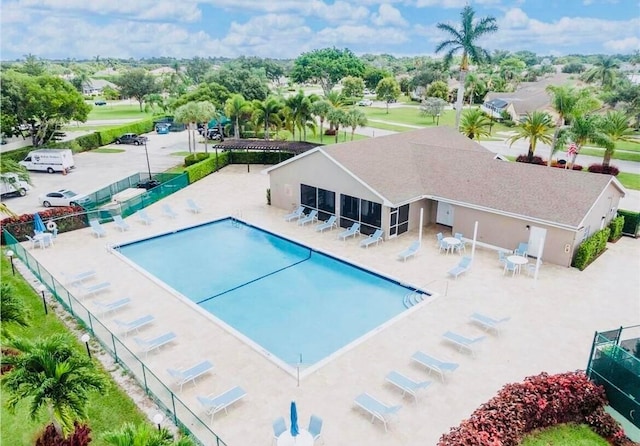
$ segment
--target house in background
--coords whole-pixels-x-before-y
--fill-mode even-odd
[[[356,222],[360,223],[363,235],[382,229],[386,240],[419,228],[420,209],[424,210],[424,224],[450,227],[452,233],[459,232],[470,238],[477,220],[479,224],[477,241],[488,247],[510,249],[525,241],[530,244],[530,253],[535,255],[544,238],[544,261],[570,267],[576,249],[588,236],[607,225],[616,215],[619,201],[625,194],[623,187],[613,176],[497,160],[493,153],[449,127],[440,126],[381,137],[316,148],[269,168],[272,205],[288,210],[301,204],[318,211],[321,221],[335,214],[341,227],[347,227]]]
[[[114,83],[101,79],[90,79],[82,85],[82,95],[100,95],[105,87],[108,87],[112,89],[117,90],[118,89],[117,85],[113,84]]]

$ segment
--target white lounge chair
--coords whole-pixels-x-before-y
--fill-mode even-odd
[[[408,258],[414,256],[419,251],[421,246],[420,242],[416,240],[406,249],[398,254],[398,258],[403,260],[404,262]]]
[[[136,214],[141,222],[149,226],[152,222],[154,220],[150,217],[148,215],[144,209],[140,209]]]
[[[459,364],[453,362],[441,360],[431,355],[425,353],[421,351],[418,351],[412,355],[411,359],[425,367],[430,374],[432,370],[440,375],[442,381],[445,382],[445,373],[455,371],[459,366]]]
[[[455,345],[457,345],[460,351],[466,350],[470,352],[475,357],[475,352],[474,345],[483,340],[486,336],[481,336],[473,338],[469,338],[465,336],[451,331],[446,331],[442,336],[445,340]]]
[[[129,332],[134,331],[138,332],[139,329],[149,324],[154,321],[154,316],[150,315],[145,315],[129,321],[124,321],[117,319],[114,320],[114,322],[118,327],[122,333],[126,336]]]
[[[206,413],[211,416],[211,423],[213,423],[214,414],[223,410],[227,413],[227,408],[234,403],[246,396],[246,392],[241,387],[237,386],[217,395],[212,394],[206,397],[198,396],[197,398],[200,403],[207,409]]]
[[[123,232],[129,229],[130,227],[122,218],[120,215],[113,215],[113,220],[116,226]]]
[[[471,321],[476,323],[486,330],[488,331],[492,330],[499,334],[502,324],[510,320],[510,317],[506,317],[498,319],[493,318],[476,312],[474,312],[470,317]]]
[[[402,405],[390,406],[383,403],[367,393],[363,393],[355,398],[354,403],[363,409],[371,415],[371,422],[373,423],[376,418],[383,422],[385,430],[387,432],[387,423],[389,420],[390,416],[395,415],[401,409]]]
[[[163,215],[172,219],[174,219],[179,215],[173,211],[171,207],[167,204],[163,204],[162,207],[162,211]]]
[[[338,235],[338,239],[345,240],[349,237],[354,236],[354,237],[358,234],[360,233],[360,223],[353,223],[352,226],[345,230],[339,234]]]
[[[329,217],[329,219],[317,225],[316,224],[315,231],[318,232],[322,232],[327,229],[331,231],[334,227],[337,228],[337,218],[334,214],[333,215]]]
[[[87,296],[90,295],[94,295],[102,291],[108,290],[111,286],[110,282],[102,282],[97,284],[89,286],[82,286],[82,284],[78,284],[78,286],[83,293]]]
[[[454,277],[456,280],[458,276],[464,273],[469,270],[471,263],[471,258],[466,256],[462,258],[457,266],[449,270],[448,273],[449,275]]]
[[[297,209],[290,213],[285,215],[284,217],[285,221],[289,222],[295,220],[299,220],[304,214],[305,207],[301,205],[300,205]]]
[[[82,281],[92,278],[96,275],[96,270],[87,270],[71,275],[67,275],[64,273],[62,273],[63,277],[65,278],[66,284],[70,285],[75,286],[79,285]]]
[[[187,209],[192,212],[195,213],[200,213],[202,209],[197,205],[193,199],[188,199],[186,200],[187,204]]]
[[[143,339],[138,337],[133,338],[136,344],[140,347],[142,352],[146,354],[176,339],[177,336],[172,332],[167,332],[160,335],[156,336],[152,338]]]
[[[307,431],[312,435],[314,443],[321,437],[323,422],[322,418],[316,415],[311,415]],[[324,443],[324,438],[323,441]]]
[[[210,361],[206,360],[187,368],[180,368],[176,369],[172,368],[168,368],[167,371],[177,382],[180,386],[180,392],[184,384],[191,381],[195,384],[195,379],[208,372],[213,369],[213,365]]]
[[[89,223],[92,230],[92,234],[99,238],[99,237],[106,236],[106,232],[105,230],[97,219],[90,219]]]
[[[109,302],[99,301],[94,302],[95,306],[98,307],[99,314],[104,314],[112,312],[122,308],[128,305],[132,300],[128,297],[123,298]]]
[[[383,235],[383,231],[380,229],[376,229],[373,234],[370,235],[366,238],[360,241],[360,247],[363,247],[368,248],[368,246],[374,244],[374,242],[377,246],[379,242],[384,242]]]
[[[307,224],[308,223],[312,223],[316,221],[317,221],[317,217],[318,211],[314,209],[312,209],[309,213],[309,214],[298,219],[298,225],[303,226]]]
[[[406,393],[412,396],[417,404],[417,394],[418,390],[427,388],[431,385],[431,381],[415,381],[396,371],[392,371],[385,377],[386,381],[394,385],[403,391],[403,397]]]

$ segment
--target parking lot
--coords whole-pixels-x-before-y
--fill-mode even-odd
[[[85,152],[74,155],[75,167],[69,174],[65,175],[58,173],[52,174],[37,172],[30,172],[32,188],[25,197],[16,197],[6,198],[2,200],[15,214],[33,213],[44,208],[39,204],[38,196],[60,189],[65,188],[81,194],[90,193],[136,172],[148,172],[144,146],[122,145],[111,144],[103,148],[125,150],[119,153],[107,153]],[[149,138],[147,145],[150,168],[152,173],[162,172],[183,162],[183,157],[171,154],[178,152],[184,152],[188,150],[188,137],[185,131],[160,135],[153,132],[145,135]],[[204,144],[199,144],[198,151],[204,151]]]

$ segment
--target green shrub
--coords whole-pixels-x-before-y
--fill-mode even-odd
[[[99,136],[100,141],[100,145],[106,145],[112,143],[120,136],[125,133],[132,133],[141,134],[151,132],[154,128],[153,119],[146,119],[140,121],[96,132]]]
[[[622,230],[622,234],[631,236],[636,237],[640,228],[640,212],[637,212],[625,210],[618,210],[618,216],[624,217],[624,224]]]
[[[229,151],[225,154],[228,154],[229,160],[228,164],[266,164],[270,165],[277,164],[294,156],[292,153],[286,152],[252,151]]]
[[[187,167],[202,161],[208,158],[210,154],[206,153],[201,152],[197,153],[194,153],[189,155],[184,158],[184,166]]]
[[[216,158],[214,154],[209,154],[209,157],[204,160],[186,167],[184,171],[188,174],[189,180],[189,185],[199,180],[212,173],[216,170]],[[228,165],[226,153],[221,153],[217,158],[217,168],[219,169],[227,164]]]
[[[572,266],[577,268],[583,270],[601,254],[606,248],[606,244],[612,230],[608,227],[596,232],[582,243],[578,248],[575,255]]]
[[[83,150],[82,151],[92,150],[101,146],[101,141],[99,133],[95,132],[90,134],[78,137],[75,140],[78,144]]]
[[[23,160],[27,155],[30,151],[34,150],[35,149],[31,146],[27,146],[29,147],[26,147],[15,150],[9,151],[11,152],[2,153],[2,158],[8,159],[11,160],[18,162]]]
[[[611,221],[609,225],[609,229],[611,230],[609,241],[617,241],[622,235],[622,230],[624,225],[625,217],[620,215],[619,215]]]

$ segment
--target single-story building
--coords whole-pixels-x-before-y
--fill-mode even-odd
[[[116,91],[119,88],[114,83],[107,81],[103,79],[90,79],[82,84],[82,93],[85,95],[101,95],[104,88],[108,87]]]
[[[472,239],[475,221],[479,222],[477,242],[497,248],[512,249],[522,242],[529,242],[529,252],[536,256],[541,240],[544,240],[544,260],[556,264],[570,266],[576,249],[586,238],[609,223],[616,215],[619,201],[625,194],[624,188],[613,176],[504,161],[495,158],[493,153],[449,127],[439,126],[399,134],[315,148],[268,169],[272,205],[288,210],[301,204],[310,209],[317,209],[322,221],[335,214],[342,228],[359,221],[363,235],[372,233],[377,229],[383,229],[385,239],[396,237],[419,227],[420,209],[424,210],[424,225],[439,224]]]

